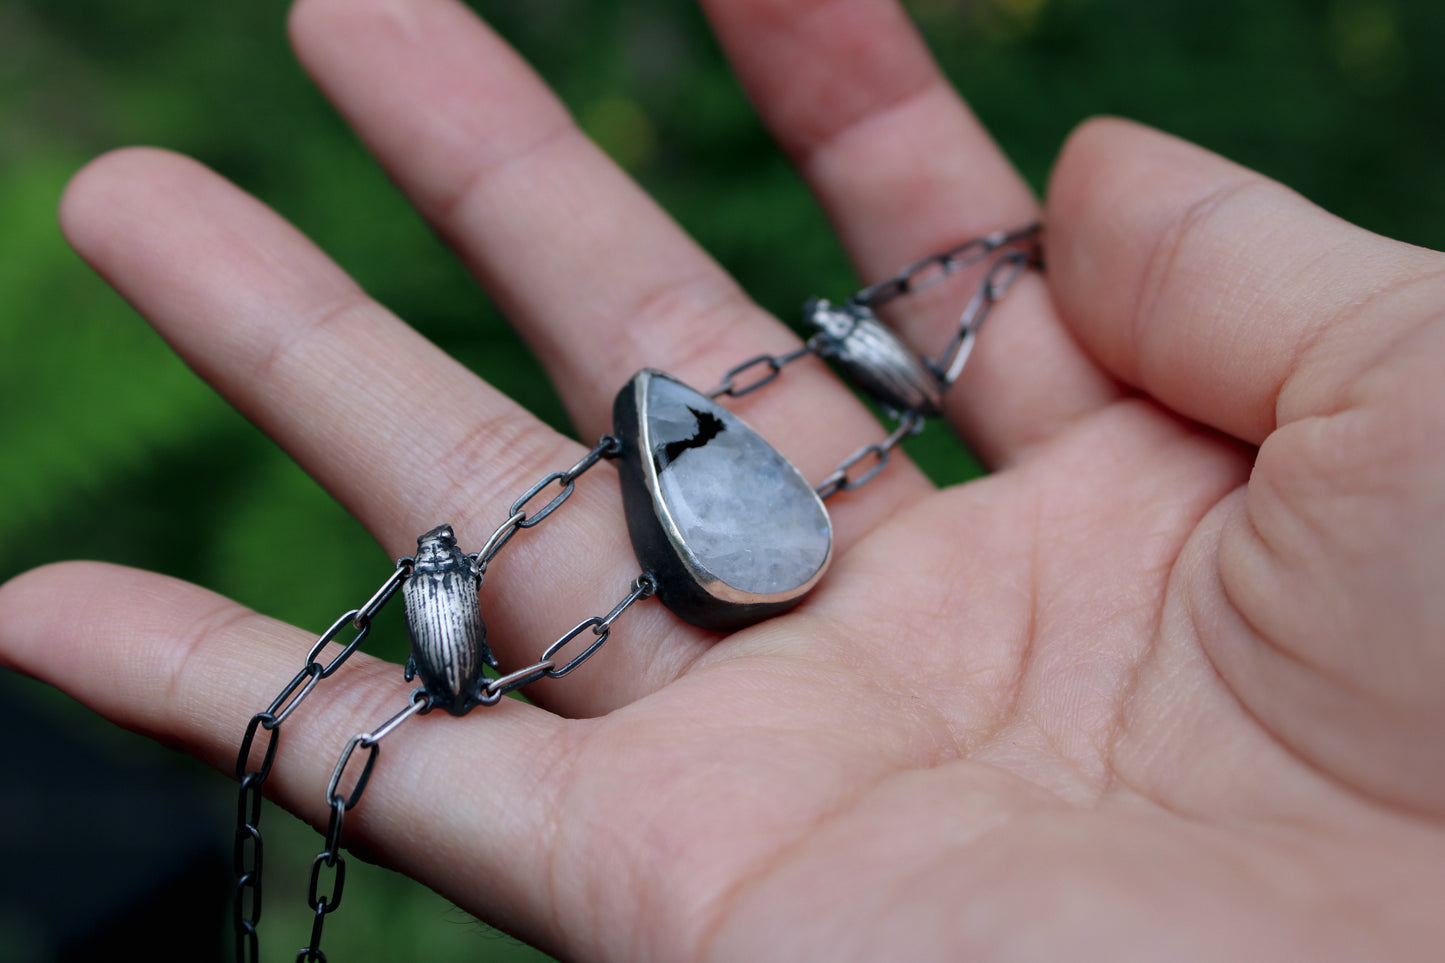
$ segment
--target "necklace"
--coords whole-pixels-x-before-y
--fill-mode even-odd
[[[342,905],[346,862],[340,845],[345,814],[358,803],[374,770],[381,740],[412,716],[440,707],[458,717],[542,679],[564,677],[594,655],[608,639],[613,625],[631,606],[655,595],[680,619],[714,631],[739,628],[782,613],[800,601],[823,577],[832,555],[832,527],[824,501],[868,483],[885,467],[894,448],[942,411],[944,394],[960,375],[986,317],[1029,267],[1041,267],[1038,224],[982,236],[922,259],[837,305],[815,297],[803,307],[812,334],[802,346],[784,355],[758,355],[731,368],[713,390],[701,393],[659,370],[643,369],[615,397],[613,430],[571,467],[545,475],[511,505],[507,518],[475,553],[463,553],[449,524],[420,535],[416,554],[399,559],[391,575],[362,606],[340,616],[313,644],[301,669],[245,727],[236,762],[238,791],[233,918],[237,961],[259,959],[257,929],[262,907],[261,791],[276,759],[280,727],[322,680],[334,674],[368,636],[374,616],[400,590],[411,647],[403,677],[421,681],[403,708],[377,728],[351,737],[342,751],[326,788],[329,817],[322,849],[313,860],[307,898],[314,915],[310,941],[296,961],[325,961],[320,945],[325,919]],[[586,618],[546,647],[534,664],[502,674],[486,642],[478,591],[489,565],[519,531],[539,525],[571,496],[580,477],[605,459],[617,463],[629,536],[642,570],[610,612]],[[816,486],[718,399],[746,395],[774,381],[786,366],[810,354],[832,361],[845,380],[873,399],[896,425],[882,440],[859,448]],[[976,264],[986,264],[953,335],[936,361],[920,358],[877,318],[876,309],[897,297],[922,291]],[[321,654],[335,644],[341,650],[324,663]]]

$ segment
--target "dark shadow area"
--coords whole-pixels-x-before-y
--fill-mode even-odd
[[[134,957],[152,961],[221,959],[220,927],[228,908],[230,859],[217,832],[218,798],[204,772],[186,772],[172,760],[158,760],[156,748],[138,736],[111,731],[86,733],[55,711],[50,699],[37,698],[36,685],[0,672],[0,731],[9,735],[4,783],[0,785],[0,928],[0,959],[17,961],[91,961]]]

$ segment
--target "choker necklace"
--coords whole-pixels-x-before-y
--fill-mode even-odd
[[[832,528],[824,500],[868,483],[886,466],[893,448],[943,410],[943,395],[959,376],[986,317],[1028,267],[1040,268],[1040,225],[982,236],[911,264],[892,277],[857,292],[839,306],[814,298],[803,309],[813,333],[801,347],[784,355],[758,355],[728,370],[717,387],[704,394],[655,369],[640,370],[615,396],[613,429],[571,468],[546,475],[512,504],[507,517],[476,553],[463,553],[449,524],[420,535],[416,555],[400,558],[388,580],[360,607],[344,614],[314,642],[301,669],[246,726],[235,765],[239,789],[234,843],[235,883],[232,911],[237,961],[259,958],[257,931],[262,905],[261,791],[276,758],[280,726],[322,680],[332,675],[368,636],[373,617],[400,589],[411,647],[403,676],[421,681],[404,708],[378,727],[349,739],[325,788],[330,815],[322,849],[313,860],[307,900],[315,915],[309,942],[296,961],[325,961],[320,945],[325,918],[341,906],[346,863],[339,845],[345,814],[358,803],[375,767],[381,740],[412,716],[440,707],[459,717],[540,679],[563,677],[591,657],[608,639],[613,623],[633,605],[655,595],[679,618],[709,630],[733,630],[782,613],[797,603],[822,578],[832,556]],[[578,478],[605,459],[617,463],[629,535],[642,570],[609,613],[586,618],[549,645],[534,664],[503,674],[488,646],[477,593],[488,566],[517,532],[540,524],[572,495]],[[897,424],[882,440],[858,449],[816,486],[718,399],[746,395],[776,380],[785,366],[810,354],[832,361],[845,380],[865,393]],[[919,357],[880,321],[874,310],[897,297],[921,291],[968,267],[988,262],[953,335],[936,361]],[[319,659],[330,644],[341,648],[327,663]]]

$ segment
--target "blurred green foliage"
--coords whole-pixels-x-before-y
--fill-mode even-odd
[[[65,180],[90,157],[120,144],[155,143],[193,155],[260,197],[305,230],[384,304],[542,417],[565,429],[552,389],[492,306],[409,207],[302,74],[285,45],[283,0],[5,0],[0,5],[0,579],[55,558],[94,557],[161,571],[202,584],[299,625],[320,628],[371,590],[389,564],[367,534],[259,433],[208,391],[139,319],[66,248],[54,212]],[[1432,0],[918,0],[907,4],[949,73],[1037,190],[1067,132],[1089,114],[1118,113],[1160,126],[1272,175],[1349,220],[1420,245],[1445,247],[1445,179],[1439,175],[1445,140],[1445,5]],[[585,128],[769,309],[790,320],[806,294],[844,295],[858,283],[820,213],[753,117],[696,10],[675,0],[477,0],[474,4],[553,84]],[[376,869],[355,872],[327,948],[345,959],[510,959],[530,956],[407,880]],[[299,893],[315,837],[293,822],[270,848],[266,955],[283,958],[304,938],[306,909]],[[973,467],[936,428],[909,448],[940,481],[966,477]],[[29,687],[53,724],[88,727],[87,715]],[[200,775],[217,785],[217,837],[229,842],[230,789],[219,776]],[[403,658],[394,623],[383,654]],[[326,545],[327,565],[315,567],[313,545]]]

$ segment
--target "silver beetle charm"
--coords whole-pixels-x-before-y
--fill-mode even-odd
[[[487,645],[477,590],[480,580],[470,560],[459,550],[452,527],[443,524],[419,537],[414,567],[403,587],[406,622],[412,650],[406,666],[406,680],[419,676],[434,705],[445,707],[452,714],[462,716],[477,703],[484,664],[496,668],[496,662]]]
[[[896,416],[911,411],[925,417],[934,417],[942,411],[943,385],[937,375],[864,305],[850,303],[835,307],[825,299],[812,299],[804,307],[806,323],[819,331],[817,353],[836,362],[850,381],[860,387]]]

